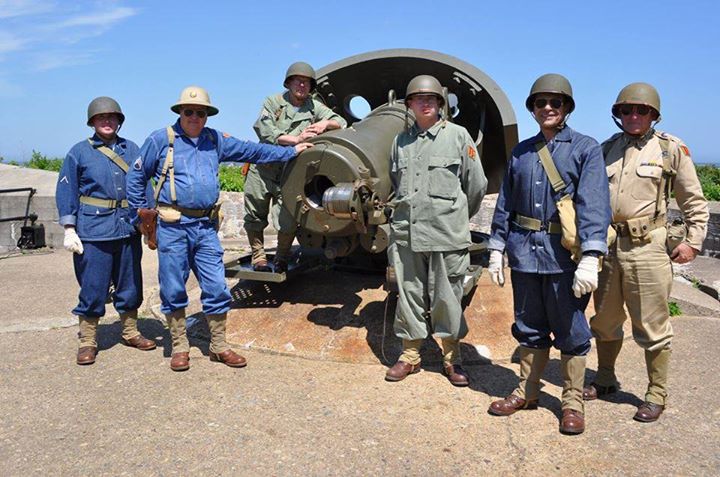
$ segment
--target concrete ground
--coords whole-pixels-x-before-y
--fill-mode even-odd
[[[169,371],[169,337],[160,320],[141,320],[141,331],[159,342],[158,350],[142,352],[119,345],[119,324],[113,316],[103,320],[100,331],[100,351],[96,365],[81,367],[74,364],[76,326],[65,327],[77,293],[68,252],[58,251],[49,255],[29,255],[0,259],[0,346],[4,358],[0,366],[0,453],[3,475],[47,474],[52,475],[376,475],[503,474],[717,475],[720,471],[720,389],[717,345],[720,317],[673,317],[676,335],[670,380],[670,407],[656,424],[638,424],[631,417],[643,397],[646,383],[642,349],[627,340],[617,366],[623,390],[613,398],[587,404],[587,430],[583,435],[570,437],[557,433],[561,385],[558,354],[554,354],[545,374],[540,408],[504,418],[487,415],[489,402],[513,391],[518,365],[506,360],[468,366],[473,383],[468,389],[453,388],[433,366],[399,383],[384,382],[384,365],[304,359],[253,350],[243,351],[250,363],[246,369],[234,370],[207,360],[207,344],[199,333],[192,335],[191,369],[183,374]],[[153,288],[152,254],[145,254],[146,288]],[[594,350],[588,358],[588,379],[597,365]]]

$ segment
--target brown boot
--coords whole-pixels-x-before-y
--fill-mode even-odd
[[[170,366],[171,370],[176,371],[183,371],[188,370],[190,366],[189,361],[189,352],[178,352],[172,354],[171,359]]]
[[[250,230],[246,229],[249,244],[251,249],[252,257],[251,261],[254,271],[268,272],[272,271],[268,263],[264,248],[264,235],[263,231]]]
[[[638,407],[637,411],[633,417],[634,420],[647,423],[657,421],[665,408],[663,407],[665,406],[646,401]]]
[[[574,435],[583,433],[585,429],[585,424],[584,415],[582,412],[572,409],[564,409],[563,412],[559,430],[564,434]]]
[[[99,322],[99,318],[93,318],[79,315],[79,332],[78,330],[79,344],[76,359],[76,363],[80,365],[89,365],[95,362],[97,351],[97,340],[96,342],[97,329]]]
[[[528,401],[513,394],[504,399],[492,402],[488,410],[490,414],[498,416],[509,416],[520,410],[526,409],[527,410],[532,410],[537,409],[538,405],[537,399]]]
[[[449,381],[453,385],[459,387],[464,387],[469,385],[469,378],[467,374],[464,370],[461,365],[445,365],[443,370]]]
[[[564,434],[579,434],[585,431],[583,392],[583,386],[586,360],[585,356],[566,355],[562,353],[561,358],[561,371],[563,376],[562,407],[562,416],[559,428],[560,432]]]
[[[403,361],[397,361],[394,366],[393,366],[386,371],[385,381],[396,382],[400,381],[404,379],[410,374],[416,373],[420,371],[420,363],[413,365]]]
[[[151,350],[156,348],[155,342],[142,336],[137,328],[137,321],[138,317],[137,310],[132,310],[134,311],[120,314],[120,319],[122,326],[122,336],[121,341],[124,345],[142,350]]]
[[[599,397],[617,392],[619,388],[615,374],[615,363],[621,349],[623,340],[615,340],[613,341],[597,341],[596,346],[598,358],[598,368],[594,383],[583,387],[583,400],[589,401],[597,399]]]
[[[231,349],[228,349],[220,353],[209,352],[209,356],[211,361],[215,362],[219,362],[224,364],[230,367],[238,368],[245,367],[247,363],[246,359],[242,356],[235,352]]]
[[[76,361],[78,365],[90,365],[94,363],[96,358],[97,348],[90,346],[79,347],[77,354]]]

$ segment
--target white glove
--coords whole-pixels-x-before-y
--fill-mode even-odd
[[[598,286],[598,278],[599,258],[589,255],[583,255],[574,274],[573,289],[576,298],[580,298],[584,294],[590,293],[596,290]]]
[[[505,265],[503,252],[496,250],[492,250],[490,256],[488,268],[488,272],[490,273],[490,277],[493,283],[502,287],[503,287],[505,282],[504,271],[504,267]]]
[[[83,254],[84,249],[81,241],[74,227],[65,228],[64,236],[64,240],[63,244],[66,250],[70,251],[77,254]]]

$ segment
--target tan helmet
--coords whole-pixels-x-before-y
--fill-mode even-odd
[[[171,110],[176,113],[180,114],[182,104],[183,105],[201,105],[207,107],[208,116],[212,116],[218,114],[219,110],[211,104],[209,95],[206,89],[198,86],[188,86],[182,90],[179,100],[171,107]]]
[[[293,76],[302,76],[307,77],[311,79],[311,90],[314,90],[316,86],[316,75],[315,71],[312,66],[307,63],[303,62],[295,62],[289,66],[286,72],[284,81],[283,86],[287,88],[288,83],[289,79]]]
[[[533,112],[534,95],[541,93],[553,93],[563,95],[570,106],[568,113],[574,112],[575,104],[571,85],[568,79],[559,74],[550,73],[540,76],[533,84],[525,103],[528,111]]]
[[[406,102],[412,95],[419,94],[434,94],[439,98],[441,108],[445,103],[443,92],[443,88],[439,81],[434,77],[430,75],[418,75],[409,82],[406,89],[405,100]]]
[[[612,107],[612,113],[616,118],[620,118],[619,106],[623,104],[629,104],[646,105],[654,109],[657,113],[659,120],[660,114],[660,98],[656,89],[651,84],[640,82],[636,82],[628,85],[623,88],[618,95],[616,100]]]
[[[102,96],[94,99],[89,103],[87,113],[87,125],[91,127],[91,122],[93,117],[99,114],[113,113],[118,115],[120,118],[120,125],[122,125],[125,119],[125,117],[118,102],[110,97]]]

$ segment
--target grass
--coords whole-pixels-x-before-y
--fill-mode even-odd
[[[682,315],[682,311],[679,306],[676,302],[671,301],[669,302],[668,303],[669,313],[671,317],[676,316]]]

